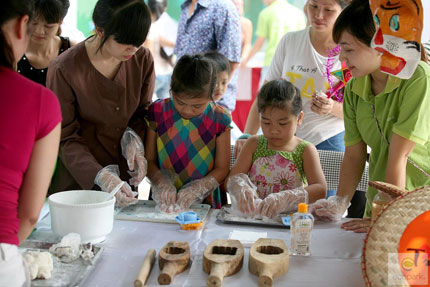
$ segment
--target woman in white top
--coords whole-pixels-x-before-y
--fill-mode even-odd
[[[334,100],[315,96],[316,91],[326,91],[329,87],[326,68],[330,53],[336,46],[332,38],[332,28],[337,17],[350,0],[309,0],[306,9],[311,25],[300,31],[287,33],[280,41],[266,76],[265,81],[283,78],[294,84],[301,92],[304,110],[303,124],[297,128],[297,136],[311,142],[319,149],[344,151],[343,135],[344,131],[342,103]],[[249,114],[244,133],[255,134],[261,125],[256,110],[256,102],[254,102]],[[331,72],[342,68],[337,55],[332,60]]]
[[[175,44],[162,36],[163,23],[159,20],[161,16],[167,9],[167,0],[148,0],[148,7],[150,8],[152,23],[148,37],[143,45],[151,51],[154,61],[154,66],[156,77],[154,92],[159,99],[169,98],[170,80],[173,69],[173,62],[172,55],[168,56],[164,48],[168,47],[173,49]]]

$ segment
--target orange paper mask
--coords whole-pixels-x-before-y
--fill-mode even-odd
[[[369,0],[370,5],[374,18],[376,33],[371,41],[371,47],[382,53],[380,70],[384,72],[406,80],[411,77],[415,70],[421,58],[421,49],[420,44],[423,25],[423,9],[421,0]]]

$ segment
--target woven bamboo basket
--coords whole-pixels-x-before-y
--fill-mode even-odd
[[[401,271],[397,256],[389,257],[388,253],[398,253],[399,243],[406,227],[417,217],[426,211],[430,210],[430,185],[407,193],[400,191],[402,194],[385,206],[379,213],[375,221],[371,227],[365,239],[362,254],[362,270],[366,286],[371,287],[390,286],[388,280],[388,271],[390,271],[390,276],[396,276],[396,278],[403,278],[398,286],[409,286]]]

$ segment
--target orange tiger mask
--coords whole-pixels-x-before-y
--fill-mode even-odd
[[[371,43],[371,47],[382,53],[380,70],[384,72],[400,78],[407,79],[411,77],[415,70],[421,58],[421,48],[420,43],[423,26],[423,9],[421,0],[369,0],[371,10],[372,10],[376,31]]]

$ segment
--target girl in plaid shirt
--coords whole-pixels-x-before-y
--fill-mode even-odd
[[[214,103],[213,95],[216,84],[216,70],[211,60],[199,54],[194,55],[184,55],[177,63],[173,72],[171,82],[171,98],[156,101],[149,107],[148,116],[148,122],[149,128],[146,135],[145,146],[148,163],[148,177],[151,182],[153,195],[152,196],[160,210],[168,212],[176,212],[189,208],[192,203],[200,202],[204,199],[215,208],[221,208],[220,195],[218,185],[223,182],[229,171],[230,159],[230,142],[231,116],[227,109]]]

